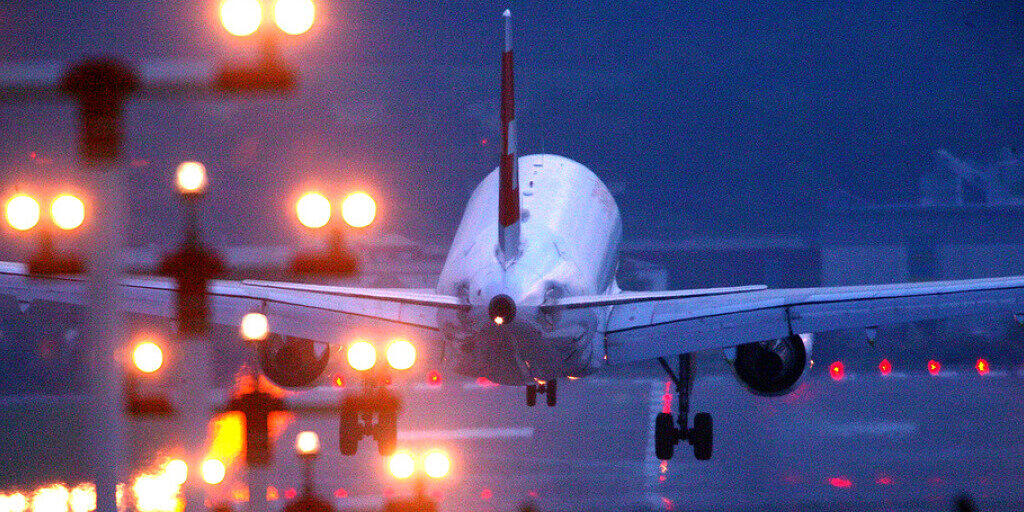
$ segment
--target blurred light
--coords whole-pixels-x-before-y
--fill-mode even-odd
[[[58,484],[54,484],[50,486],[37,489],[33,494],[31,498],[31,508],[33,512],[67,512],[70,495],[69,490],[64,485]]]
[[[229,464],[241,455],[244,449],[245,437],[245,415],[238,411],[231,411],[214,416],[209,424],[210,438],[209,448],[206,454],[206,458],[213,459]],[[275,415],[271,413],[269,425],[273,432],[279,432],[278,427],[274,425]],[[278,434],[271,433],[274,438]]]
[[[335,387],[341,388],[345,387],[345,382],[344,377],[340,374],[335,374],[333,379],[333,383]]]
[[[11,227],[19,231],[25,231],[31,229],[39,222],[40,216],[40,207],[38,202],[32,197],[22,194],[18,194],[8,200],[5,209],[6,220]]]
[[[277,26],[284,32],[291,35],[298,35],[307,31],[312,27],[315,17],[315,7],[312,0],[277,0],[274,5],[274,15]]]
[[[81,199],[75,196],[68,194],[63,194],[56,197],[51,204],[50,212],[54,223],[58,228],[65,230],[72,230],[81,226],[84,221],[85,215],[85,206]]]
[[[295,450],[299,455],[310,456],[319,454],[320,450],[320,442],[318,434],[312,431],[303,431],[296,434],[295,445]]]
[[[927,366],[928,372],[933,376],[938,375],[941,371],[942,367],[940,362],[935,360],[929,360]]]
[[[365,371],[371,369],[376,363],[376,350],[373,345],[368,342],[362,340],[358,340],[350,345],[347,351],[347,359],[351,367],[358,371]]]
[[[484,488],[482,489],[480,494],[480,498],[485,501],[490,501],[493,497],[493,491],[489,488]]]
[[[245,36],[253,34],[259,27],[262,20],[262,7],[259,1],[255,0],[225,0],[221,3],[220,12],[220,16],[223,27],[231,34],[237,36]]]
[[[214,485],[221,483],[224,479],[226,475],[226,469],[223,462],[217,459],[206,459],[201,465],[201,474],[203,479],[207,484]]]
[[[266,490],[266,501],[276,501],[279,497],[279,493],[276,487],[272,486],[268,486]]]
[[[416,348],[408,340],[400,339],[392,342],[386,349],[386,358],[389,365],[396,370],[406,370],[410,368],[415,364],[416,356]]]
[[[429,477],[437,479],[445,477],[449,473],[451,466],[451,462],[450,458],[446,452],[439,450],[434,450],[427,453],[423,460],[424,470]]]
[[[176,512],[180,504],[179,495],[181,486],[176,482],[165,471],[160,473],[139,475],[132,484],[132,490],[135,500],[135,511],[140,512]]]
[[[483,387],[493,387],[497,385],[485,377],[480,376],[482,377],[477,377],[476,382],[477,385]]]
[[[267,318],[264,314],[257,312],[251,312],[244,315],[240,323],[240,333],[245,340],[250,341],[261,341],[266,339],[269,333],[269,322]]]
[[[195,195],[204,193],[207,185],[207,179],[206,168],[202,163],[193,161],[181,162],[177,169],[176,176],[176,183],[179,193],[186,195]]]
[[[891,477],[883,475],[884,476],[880,476],[875,480],[876,484],[881,485],[891,485],[893,484],[893,480]]]
[[[983,358],[979,358],[976,363],[975,367],[979,375],[983,376],[990,373],[990,366],[988,361]]]
[[[376,214],[376,204],[372,197],[366,193],[361,191],[350,194],[343,200],[342,207],[342,217],[346,223],[355,228],[362,228],[368,226],[374,221]]]
[[[891,374],[892,370],[892,365],[888,359],[883,359],[878,366],[879,371],[882,376],[887,376]]]
[[[134,364],[138,370],[144,373],[153,373],[161,368],[163,361],[163,356],[161,348],[151,341],[145,341],[137,344],[134,349],[132,355],[132,359]]]
[[[334,495],[336,498],[343,499],[348,497],[348,492],[345,488],[341,487],[339,487],[334,491]]]
[[[829,373],[832,379],[836,381],[839,381],[843,379],[845,375],[845,367],[842,361],[835,361],[830,365],[829,369]]]
[[[29,503],[25,495],[17,492],[16,492],[6,496],[0,493],[0,511],[5,512],[24,512],[28,509]]]
[[[331,215],[331,205],[327,198],[323,195],[317,192],[309,192],[300,197],[296,204],[296,213],[300,223],[310,229],[317,229],[323,227],[329,222]]]
[[[405,479],[410,477],[414,473],[415,467],[414,459],[410,453],[404,450],[396,452],[389,460],[388,467],[390,472],[396,479]]]
[[[502,325],[504,322],[505,321],[503,317],[499,316],[495,316],[493,319],[494,323],[497,325]]]
[[[188,471],[188,466],[182,459],[173,459],[167,463],[164,469],[165,473],[171,481],[177,483],[178,485],[182,485],[187,481]]]
[[[828,482],[831,486],[844,489],[851,488],[853,484],[851,480],[845,477],[833,477],[828,480]]]
[[[442,377],[439,371],[434,370],[430,370],[427,374],[427,382],[432,385],[442,385]]]
[[[297,492],[295,488],[289,488],[285,490],[284,495],[286,499],[293,499],[297,496]]]

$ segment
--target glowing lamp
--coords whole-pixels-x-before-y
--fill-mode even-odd
[[[436,370],[432,370],[427,373],[427,382],[431,385],[437,386],[442,384],[442,377],[440,373]]]
[[[374,221],[376,214],[376,204],[372,197],[367,193],[360,191],[349,195],[342,201],[342,217],[346,223],[355,228],[362,228],[368,226]]]
[[[38,202],[32,197],[22,194],[18,194],[8,200],[5,209],[5,216],[8,223],[13,229],[20,231],[26,231],[32,228],[39,222],[40,216],[40,207]]]
[[[176,185],[179,192],[184,195],[199,195],[205,192],[207,184],[207,179],[206,168],[202,163],[194,161],[187,161],[181,163],[178,167],[176,173]]]
[[[63,194],[56,197],[51,204],[50,212],[54,223],[57,227],[63,230],[72,230],[81,226],[84,221],[85,215],[85,207],[83,201],[77,197],[69,194]]]
[[[415,468],[415,463],[411,454],[407,451],[402,450],[397,452],[390,457],[388,464],[388,468],[393,477],[400,479],[407,479],[413,475]]]
[[[262,7],[259,1],[255,0],[224,0],[221,4],[219,12],[222,25],[228,33],[237,36],[247,36],[256,32],[262,21]]]
[[[210,485],[216,485],[222,482],[226,475],[226,468],[223,462],[217,459],[208,459],[202,462],[200,470],[204,482]]]
[[[331,205],[327,198],[323,195],[317,192],[309,192],[300,197],[296,204],[296,213],[300,223],[310,229],[316,229],[324,227],[329,222],[331,215]]]
[[[252,341],[261,341],[266,339],[269,333],[269,322],[267,318],[264,314],[257,312],[251,312],[244,315],[240,323],[240,333],[245,340]]]
[[[888,359],[884,359],[878,364],[879,373],[883,376],[887,376],[891,374],[892,370],[892,365]]]
[[[153,373],[161,368],[163,361],[162,349],[158,345],[151,341],[145,341],[137,344],[132,353],[132,360],[137,369],[144,373]]]
[[[416,349],[414,345],[408,341],[403,339],[399,339],[391,343],[386,350],[386,359],[389,365],[396,370],[406,370],[410,368],[414,365],[416,358]]]
[[[929,373],[933,376],[937,375],[941,372],[942,366],[940,362],[935,360],[930,360],[927,364],[927,369]]]
[[[990,366],[988,361],[983,358],[979,358],[977,361],[975,366],[978,374],[982,376],[990,374]]]
[[[306,32],[312,27],[315,17],[315,7],[312,0],[277,0],[274,5],[273,9],[275,22],[282,31],[290,35],[299,35]]]
[[[347,359],[350,366],[357,371],[366,371],[372,368],[376,363],[377,356],[375,347],[367,341],[360,340],[351,344],[347,351]]]
[[[183,485],[187,481],[188,467],[184,461],[180,459],[173,459],[167,463],[164,469],[166,475],[174,482],[179,485]]]
[[[295,441],[295,449],[298,454],[302,456],[315,456],[319,454],[320,450],[320,442],[318,434],[312,431],[302,431],[297,434]]]
[[[451,460],[446,452],[439,450],[434,450],[427,453],[423,460],[424,471],[429,477],[437,479],[447,476],[451,467]]]
[[[829,373],[832,379],[836,381],[842,380],[845,376],[845,367],[842,361],[835,361],[830,365],[829,369]]]

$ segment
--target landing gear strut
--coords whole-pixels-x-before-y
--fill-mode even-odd
[[[531,384],[526,386],[527,394],[527,405],[531,407],[536,405],[538,393],[545,394],[547,405],[550,407],[557,405],[557,380],[553,380],[538,384]]]
[[[662,460],[669,460],[673,456],[675,445],[684,440],[692,445],[695,458],[699,460],[707,460],[711,458],[713,445],[713,422],[710,414],[702,412],[695,415],[693,427],[689,428],[689,410],[693,379],[691,354],[678,355],[678,371],[674,371],[664,357],[657,359],[675,385],[678,396],[678,416],[674,422],[671,413],[662,412],[657,415],[655,423],[655,446],[656,456]]]
[[[362,394],[345,397],[341,403],[339,427],[339,448],[343,455],[355,455],[359,441],[367,435],[376,441],[379,455],[388,456],[394,453],[397,443],[397,415],[401,406],[399,400],[384,388],[369,389]]]

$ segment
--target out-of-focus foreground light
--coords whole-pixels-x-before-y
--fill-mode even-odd
[[[206,167],[201,163],[194,161],[187,161],[181,163],[178,167],[176,173],[176,185],[179,192],[186,195],[201,194],[205,192],[207,181]]]
[[[173,482],[179,485],[183,485],[187,481],[188,475],[188,468],[187,463],[180,459],[171,459],[166,465],[164,469],[165,475]]]
[[[941,372],[942,366],[940,362],[936,360],[929,360],[927,364],[927,369],[930,374],[934,376],[939,374]]]
[[[374,200],[370,195],[365,192],[360,191],[349,195],[342,201],[342,216],[345,222],[351,226],[357,228],[362,228],[368,226],[374,221],[376,214],[376,205]]]
[[[68,501],[68,505],[70,512],[93,512],[96,508],[96,496],[95,485],[90,483],[83,483],[70,490]]]
[[[315,7],[312,0],[277,0],[274,4],[274,18],[277,25],[283,32],[292,35],[298,35],[306,32],[312,27],[315,17]]]
[[[389,365],[396,370],[406,370],[410,368],[415,364],[416,356],[416,349],[414,345],[408,341],[403,339],[399,339],[392,342],[386,349],[386,358]]]
[[[983,358],[979,358],[976,363],[975,367],[979,375],[983,376],[989,374],[991,370],[989,362]]]
[[[144,373],[152,373],[157,371],[162,366],[163,360],[163,356],[161,348],[151,341],[145,341],[137,344],[132,353],[132,360],[137,369]]]
[[[347,359],[350,366],[357,371],[365,371],[371,369],[376,363],[376,350],[374,346],[366,341],[360,340],[351,344],[347,351]]]
[[[0,509],[4,512],[25,512],[28,508],[29,502],[25,495],[19,492],[16,492],[9,495],[0,494]]]
[[[451,460],[447,453],[441,450],[432,450],[424,457],[423,461],[424,471],[429,477],[437,479],[445,477],[449,473],[451,466]]]
[[[269,331],[269,322],[267,318],[264,314],[257,312],[251,312],[244,315],[240,323],[240,333],[245,340],[250,341],[261,341],[267,338]]]
[[[220,460],[211,458],[202,462],[200,469],[201,475],[203,479],[207,484],[214,485],[221,483],[224,479],[226,475],[226,469],[224,465]]]
[[[72,230],[82,225],[85,217],[85,206],[81,199],[75,196],[68,194],[62,194],[55,198],[51,204],[50,212],[54,223],[58,228],[65,230]]]
[[[231,34],[237,36],[245,36],[253,34],[259,27],[261,23],[263,14],[260,2],[256,0],[225,0],[221,3],[220,10],[220,17],[223,27]]]
[[[295,450],[299,455],[310,456],[319,454],[320,450],[320,442],[318,434],[312,431],[302,431],[297,434],[295,441]]]
[[[5,216],[8,224],[16,230],[23,231],[31,229],[39,222],[40,216],[40,207],[38,202],[32,197],[22,194],[18,194],[8,200],[5,209]]]
[[[842,380],[845,376],[845,367],[843,361],[835,361],[830,365],[829,369],[829,373],[832,379],[836,381]]]
[[[296,214],[301,224],[311,229],[317,229],[323,227],[329,222],[331,215],[331,206],[329,200],[323,195],[317,192],[309,192],[300,197],[296,204]]]
[[[31,498],[30,507],[33,512],[67,512],[70,493],[67,487],[61,484],[55,484],[50,486],[37,489],[33,494]]]
[[[412,455],[405,450],[396,452],[389,460],[388,465],[389,472],[397,479],[405,479],[411,477],[415,470],[415,463]]]

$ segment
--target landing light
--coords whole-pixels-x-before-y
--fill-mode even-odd
[[[496,325],[500,325],[504,324],[504,318],[500,316],[496,316],[493,320]]]
[[[375,347],[367,341],[360,340],[351,344],[347,351],[347,359],[351,367],[358,371],[366,371],[372,368],[376,363],[377,356]]]
[[[295,449],[298,454],[304,456],[314,456],[320,453],[320,442],[318,434],[312,431],[303,431],[298,433],[295,440]]]
[[[416,358],[416,349],[414,345],[406,340],[400,339],[391,343],[386,350],[386,358],[389,365],[396,370],[406,370],[410,368],[414,365]]]

